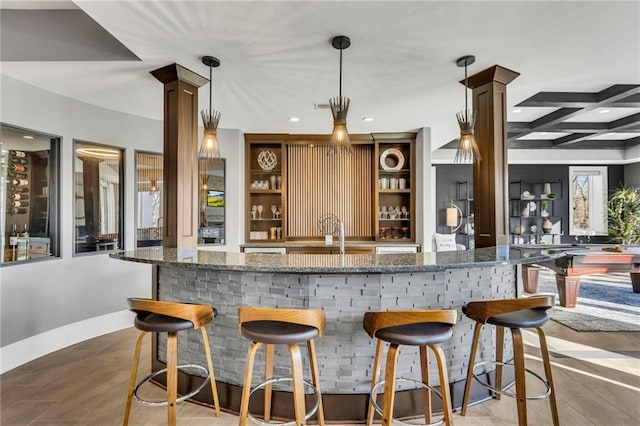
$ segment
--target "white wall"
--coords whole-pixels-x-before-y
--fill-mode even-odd
[[[422,251],[432,251],[432,240],[435,229],[435,210],[431,207],[435,205],[435,174],[432,165],[431,132],[431,128],[421,128],[418,132],[416,138],[416,228],[416,242],[422,245]]]
[[[27,264],[7,265],[0,268],[0,374],[38,357],[86,339],[127,327],[132,326],[132,314],[127,310],[126,298],[132,296],[151,297],[151,266],[111,259],[105,253],[73,257],[73,139],[112,145],[125,149],[125,249],[132,250],[135,244],[135,150],[163,152],[163,122],[121,113],[84,103],[43,90],[1,74],[0,121],[6,124],[26,128],[61,137],[60,219],[61,257]],[[222,157],[226,158],[226,246],[215,246],[215,250],[237,251],[243,242],[244,216],[244,136],[239,130],[219,129],[219,139]]]
[[[132,248],[134,237],[134,149],[162,151],[162,122],[129,115],[97,107],[39,89],[2,74],[1,79],[1,122],[8,124],[60,136],[61,144],[60,208],[61,212],[61,258],[19,265],[5,265],[0,270],[0,304],[1,308],[0,363],[2,372],[47,353],[75,342],[132,325],[131,315],[126,309],[126,298],[132,296],[149,297],[151,288],[151,266],[110,259],[105,253],[73,257],[73,248],[73,139],[77,139],[117,146],[125,149],[125,248]],[[89,331],[86,326],[88,320],[93,325]],[[98,316],[100,321],[90,320]]]
[[[244,243],[244,174],[244,135],[240,130],[230,129],[218,129],[218,137],[221,157],[226,160],[225,181],[225,245],[213,245],[199,246],[198,248],[202,250],[240,252],[240,245]],[[201,137],[202,129],[199,129]]]

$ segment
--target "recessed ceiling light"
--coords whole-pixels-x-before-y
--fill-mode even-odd
[[[34,137],[30,135],[23,135],[23,138],[26,139],[34,139]]]
[[[288,121],[289,120],[291,122],[299,122],[300,120],[300,118],[298,117],[289,117]]]
[[[512,112],[516,114],[519,113],[523,112],[522,111],[522,109],[514,109]]]
[[[362,120],[366,122],[370,122],[374,121],[374,118],[372,117],[363,117]]]
[[[603,114],[608,113],[611,111],[608,109],[601,109],[603,110],[599,110],[599,113]]]

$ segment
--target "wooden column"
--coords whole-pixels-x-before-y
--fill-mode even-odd
[[[497,65],[468,77],[468,87],[472,89],[473,97],[473,108],[477,116],[474,133],[483,160],[475,162],[473,172],[475,247],[479,248],[507,244],[509,240],[508,182],[507,141],[507,128],[506,113],[507,105],[506,86],[520,74]]]
[[[162,222],[163,226],[163,243],[164,247],[196,249],[197,245],[198,213],[198,153],[197,126],[199,113],[198,108],[198,88],[207,83],[207,79],[177,64],[172,64],[150,72],[152,75],[164,84],[164,106],[163,193],[164,201]]]

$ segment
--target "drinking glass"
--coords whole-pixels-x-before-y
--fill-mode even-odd
[[[275,205],[271,205],[272,217],[272,219],[276,219],[277,217],[276,218],[277,206]]]
[[[257,206],[257,210],[259,217],[259,219],[262,219],[263,205],[259,205]]]
[[[255,220],[256,218],[257,207],[256,205],[252,205],[251,208],[251,212],[252,220]]]

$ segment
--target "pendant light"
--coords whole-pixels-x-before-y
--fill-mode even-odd
[[[474,129],[476,117],[475,111],[469,111],[467,98],[468,84],[467,67],[475,62],[475,56],[471,55],[467,55],[457,59],[456,63],[458,67],[464,67],[465,71],[465,110],[461,111],[456,114],[457,120],[460,127],[460,137],[458,149],[454,161],[456,163],[468,163],[481,161],[481,156],[474,134]]]
[[[340,50],[339,86],[339,96],[330,99],[329,102],[333,117],[333,131],[331,137],[331,148],[330,152],[335,152],[339,150],[344,150],[350,154],[352,149],[346,123],[350,99],[342,96],[342,51],[350,46],[350,38],[344,35],[340,35],[333,38],[331,43],[334,48]]]
[[[220,66],[220,62],[217,58],[210,56],[202,56],[202,63],[209,67],[210,71],[209,86],[210,86],[209,109],[201,111],[204,128],[204,132],[202,141],[199,152],[199,158],[216,158],[220,157],[217,135],[217,129],[221,114],[220,112],[212,109],[212,68]]]

